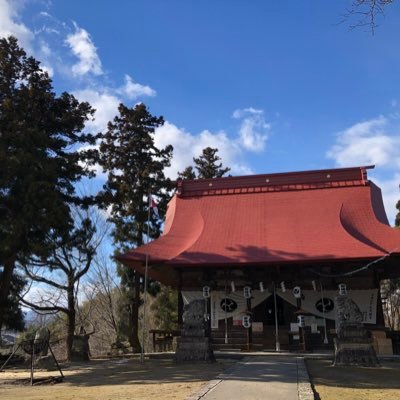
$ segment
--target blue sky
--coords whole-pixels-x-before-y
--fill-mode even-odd
[[[140,101],[148,105],[152,113],[165,116],[167,123],[155,133],[157,144],[161,146],[171,143],[175,149],[174,161],[169,173],[172,178],[207,146],[218,147],[225,164],[231,167],[234,174],[263,173],[376,164],[376,169],[368,174],[383,190],[387,213],[393,220],[400,182],[400,73],[400,5],[398,1],[389,7],[374,36],[362,29],[349,30],[349,21],[339,24],[351,0],[266,1],[262,0],[154,1],[0,0],[0,36],[12,34],[18,37],[25,48],[42,62],[52,76],[56,91],[71,91],[81,100],[88,100],[97,110],[96,120],[86,128],[99,132],[115,114],[119,101],[131,106]]]

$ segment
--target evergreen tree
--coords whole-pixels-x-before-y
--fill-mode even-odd
[[[400,227],[400,199],[396,204],[396,208],[398,211],[397,215],[396,213],[395,221],[395,225],[396,227]]]
[[[221,162],[217,163],[222,159],[217,155],[219,149],[208,147],[203,149],[202,154],[197,158],[193,158],[194,164],[197,171],[197,176],[192,166],[186,167],[184,171],[178,173],[178,178],[186,180],[186,179],[190,180],[198,178],[200,179],[219,178],[223,176],[230,171],[230,168],[224,168]]]
[[[25,279],[21,276],[14,272],[11,279],[10,286],[10,290],[8,294],[4,308],[5,312],[4,311],[3,321],[4,325],[11,329],[15,330],[20,331],[24,329],[24,316],[22,311],[20,307],[18,298],[22,291],[26,283]],[[2,278],[2,271],[0,271],[0,282]],[[1,343],[1,336],[0,341]]]
[[[165,211],[167,202],[169,198],[168,192],[173,188],[172,182],[165,178],[163,171],[165,167],[169,166],[172,155],[172,145],[159,150],[154,144],[154,129],[164,124],[164,118],[152,116],[144,104],[138,104],[133,109],[120,104],[118,109],[119,113],[108,125],[108,129],[101,137],[99,161],[104,171],[108,173],[107,180],[102,195],[111,206],[111,215],[110,220],[114,225],[112,233],[113,240],[118,250],[123,252],[133,247],[142,245],[148,229],[151,238],[159,237],[162,221],[154,215],[148,228],[148,197],[150,193],[159,200],[158,208],[161,215]],[[126,300],[121,307],[127,315],[126,320],[120,318],[120,333],[126,334],[134,352],[139,352],[141,348],[138,336],[138,315],[140,300],[141,277],[136,271],[119,264],[117,270],[121,278],[122,291]]]
[[[185,180],[191,180],[196,179],[196,175],[193,167],[191,166],[187,166],[184,171],[180,172],[178,172],[178,178]]]
[[[223,168],[221,162],[217,163],[222,159],[217,155],[218,149],[209,147],[203,149],[202,154],[197,158],[193,159],[197,173],[198,178],[202,179],[217,178],[221,177],[231,170],[228,168]]]
[[[177,329],[178,319],[178,293],[177,291],[165,286],[162,286],[161,290],[151,307],[154,314],[156,324],[158,329],[163,329],[170,330]]]
[[[65,93],[57,96],[52,87],[52,82],[47,73],[40,68],[40,63],[32,57],[28,57],[14,37],[0,39],[0,243],[0,266],[3,271],[0,283],[0,329],[3,323],[13,275],[17,264],[32,254],[45,257],[48,249],[43,245],[49,232],[57,232],[61,235],[71,230],[73,226],[69,205],[86,203],[91,199],[78,197],[73,185],[83,177],[91,175],[86,161],[93,153],[75,151],[80,145],[95,144],[95,136],[80,133],[85,123],[94,112],[88,103],[80,103],[72,95]]]

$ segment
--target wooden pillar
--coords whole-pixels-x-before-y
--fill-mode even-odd
[[[250,324],[250,328],[247,329],[247,350],[250,350],[252,346],[252,324],[251,326]],[[251,316],[250,321],[251,319],[251,324],[253,323],[253,321],[251,309],[251,298],[250,298],[246,300],[247,304],[247,311],[250,316]]]
[[[383,309],[380,287],[380,280],[377,271],[374,271],[374,287],[378,289],[377,300],[376,321],[376,325],[384,327],[385,325],[385,321]]]
[[[209,316],[208,320],[206,322],[206,337],[210,337],[211,339],[211,331],[212,333],[211,326],[211,298],[209,298],[205,300],[207,303],[207,312]]]
[[[180,269],[178,271],[178,327],[180,330],[183,326],[183,310],[184,304],[182,295],[181,290],[182,292],[182,273]]]
[[[183,308],[184,306],[183,297],[180,289],[178,289],[178,328],[182,328],[183,324]]]

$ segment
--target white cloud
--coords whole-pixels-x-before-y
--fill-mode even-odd
[[[90,73],[96,75],[100,75],[103,73],[101,61],[97,53],[97,50],[92,41],[89,34],[85,29],[81,28],[74,24],[75,28],[75,32],[67,36],[65,41],[69,46],[73,54],[80,60],[72,66],[72,72],[74,76],[82,76]]]
[[[241,109],[237,109],[233,112],[232,117],[236,119],[239,119],[244,117],[248,114],[264,115],[264,111],[261,109],[256,109],[252,107],[248,107],[250,108]]]
[[[350,127],[340,132],[336,136],[336,143],[330,148],[326,154],[327,158],[334,160],[336,167],[343,167],[369,165],[376,165],[377,168],[369,173],[369,178],[380,187],[382,191],[385,208],[389,221],[393,224],[397,211],[395,207],[396,203],[400,198],[399,186],[400,180],[400,156],[398,150],[400,143],[400,135],[392,133],[398,131],[398,121],[399,117],[395,114],[390,114],[354,124]]]
[[[45,11],[41,11],[39,14],[44,17],[51,18],[53,18],[52,15]]]
[[[223,166],[227,166],[231,168],[230,174],[249,174],[253,171],[241,161],[241,151],[240,147],[236,142],[231,140],[223,130],[215,133],[205,130],[195,135],[167,121],[164,125],[156,129],[155,136],[155,146],[162,148],[169,144],[174,146],[173,159],[171,165],[166,171],[166,175],[175,180],[178,172],[183,170],[188,166],[193,164],[193,157],[198,157],[204,148],[209,147],[218,148],[218,154],[222,160]]]
[[[89,102],[96,111],[95,114],[95,120],[87,122],[87,128],[95,132],[103,131],[107,128],[107,123],[111,120],[116,116],[118,111],[118,107],[121,101],[118,97],[106,89],[102,90],[90,89],[83,89],[74,92],[74,95],[81,101],[85,101]]]
[[[22,3],[18,1],[0,0],[0,37],[7,37],[11,35],[15,36],[19,40],[21,45],[25,50],[30,51],[32,42],[34,36],[31,30],[24,24],[19,20],[18,12]]]
[[[253,107],[242,109],[238,109],[234,111],[232,117],[236,119],[241,119],[241,125],[239,129],[239,140],[241,145],[247,150],[255,152],[260,152],[264,150],[269,133],[271,129],[271,125],[266,122],[264,112],[263,110],[253,108]]]
[[[9,0],[0,0],[0,37],[7,37],[11,35],[15,36],[19,41],[19,45],[30,55],[32,54],[42,61],[41,68],[47,72],[51,78],[54,74],[54,69],[50,61],[52,54],[49,44],[44,40],[38,37],[38,33],[32,31],[24,24],[20,21],[19,12],[24,3],[22,0],[15,0],[12,2]]]
[[[41,68],[42,70],[47,72],[50,78],[52,78],[54,75],[54,70],[52,66],[50,65],[45,64],[41,64]]]
[[[358,165],[366,165],[373,164],[382,167],[387,167],[400,166],[400,157],[397,149],[400,143],[400,137],[388,134],[386,129],[390,121],[386,118],[382,116],[381,117],[358,123],[343,131],[338,133],[336,143],[327,153],[327,157],[335,161],[336,166],[343,167]]]
[[[400,179],[400,172],[395,172],[390,178],[386,179],[382,179],[375,176],[374,172],[369,173],[369,177],[377,186],[381,188],[383,196],[383,200],[386,213],[390,223],[393,225],[394,223],[395,217],[398,211],[396,208],[396,204],[399,199],[400,201],[400,193],[399,189]]]
[[[193,164],[193,157],[198,157],[206,147],[218,148],[218,154],[222,160],[223,166],[230,167],[231,169],[230,173],[234,175],[244,175],[254,173],[251,169],[243,160],[244,151],[239,139],[233,139],[229,137],[225,131],[213,132],[208,130],[204,130],[197,134],[193,134],[167,121],[164,125],[155,130],[155,144],[159,149],[171,144],[174,148],[171,166],[166,169],[166,175],[172,179],[176,179],[178,172],[182,171],[188,166]],[[81,101],[87,101],[96,109],[95,120],[87,123],[87,129],[95,133],[106,130],[108,121],[112,120],[118,111],[117,109],[121,99],[117,96],[108,90],[85,89],[73,93]],[[102,178],[101,168],[98,166],[94,166],[97,176]],[[82,150],[86,149],[88,147],[83,147]]]
[[[42,40],[40,42],[40,50],[43,55],[48,57],[52,55],[52,52],[49,45],[46,41]]]
[[[156,91],[150,87],[146,85],[142,85],[134,81],[130,76],[126,74],[124,78],[125,82],[123,86],[118,89],[118,92],[122,95],[126,96],[129,99],[136,99],[139,97],[147,96],[152,97],[156,96]]]

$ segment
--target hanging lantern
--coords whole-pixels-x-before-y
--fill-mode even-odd
[[[210,297],[210,287],[208,286],[204,286],[203,289],[203,298],[205,298],[206,299]]]
[[[251,323],[250,316],[248,315],[244,315],[242,318],[242,324],[244,328],[249,329],[251,327]]]
[[[316,282],[315,280],[312,280],[312,286],[314,291],[317,291],[317,287]]]
[[[233,294],[236,290],[236,289],[234,281],[231,281],[231,291]]]
[[[286,291],[285,283],[283,280],[280,284],[282,292],[285,293]]]
[[[248,299],[250,299],[252,295],[251,287],[249,286],[245,286],[243,289],[243,293],[245,298]]]
[[[338,285],[339,289],[339,295],[343,296],[346,295],[347,295],[347,288],[346,284],[342,283]]]
[[[259,286],[260,292],[264,292],[264,286],[263,282],[259,282]]]
[[[301,292],[302,294],[300,286],[295,286],[292,291],[293,294],[296,299],[300,299],[301,297]]]

